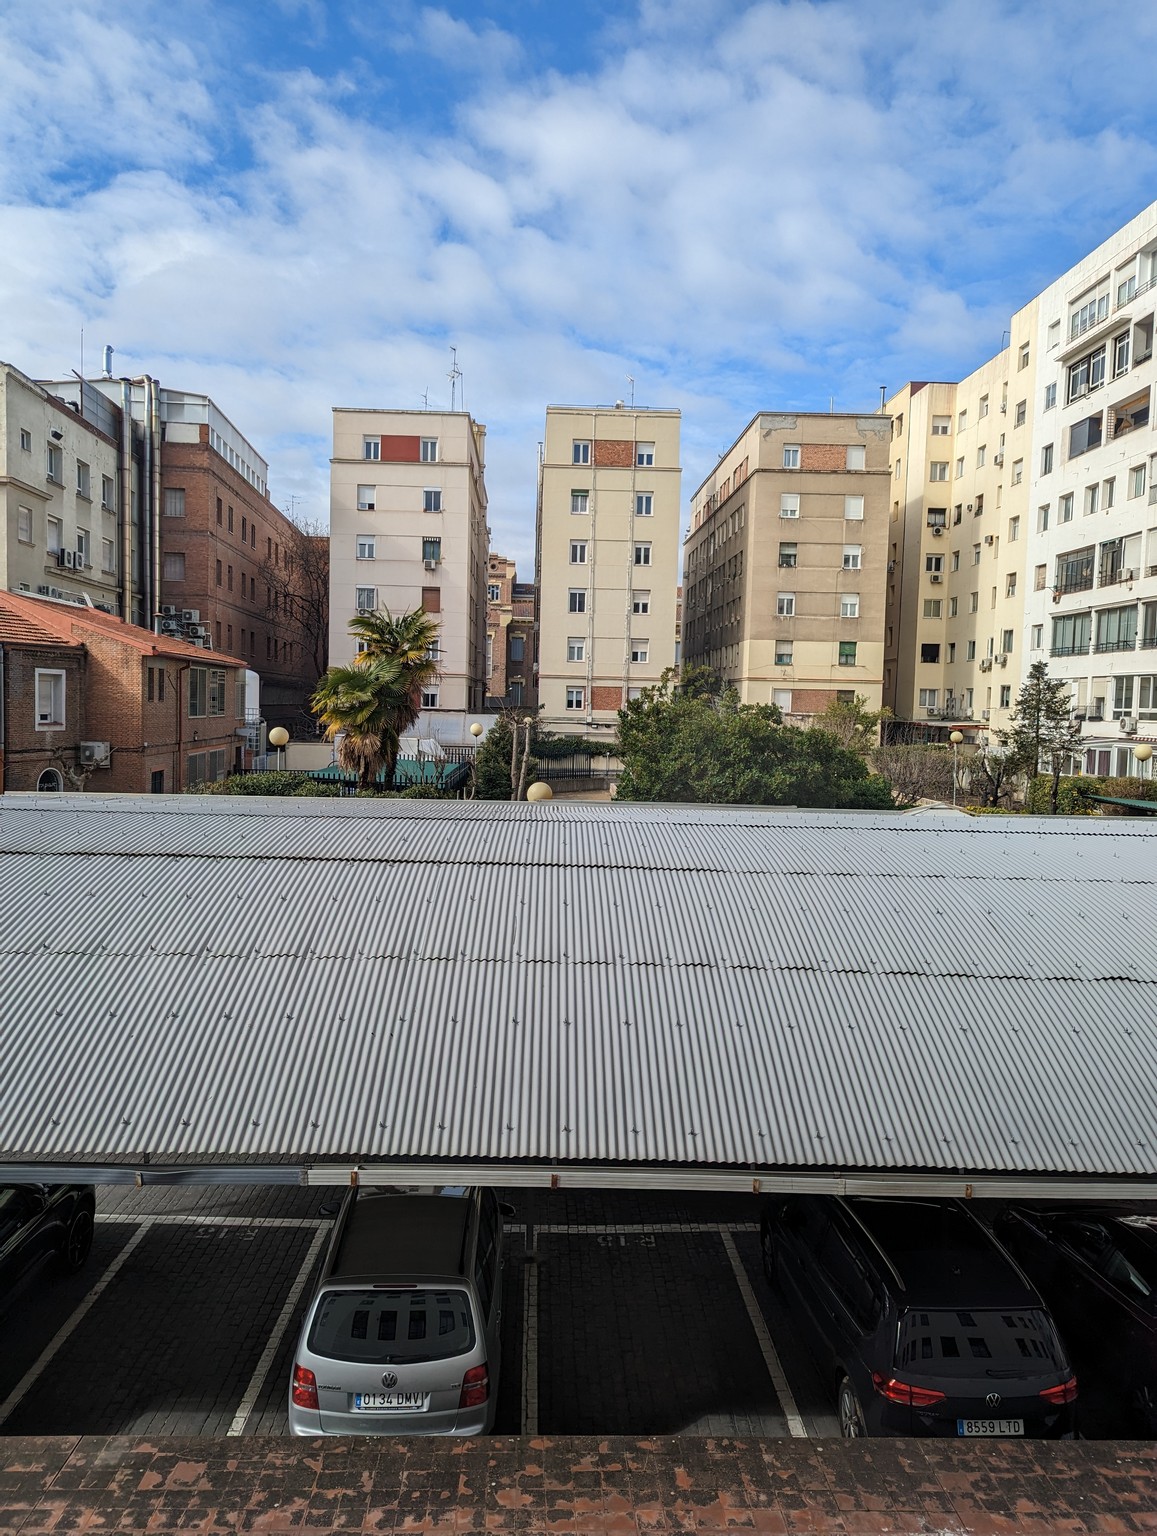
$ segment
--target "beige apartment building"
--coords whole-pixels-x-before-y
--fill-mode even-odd
[[[835,699],[865,698],[870,709],[880,708],[883,683],[885,579],[889,522],[889,419],[880,415],[760,413],[752,421],[693,496],[691,527],[684,549],[682,640],[684,666],[709,665],[737,689],[744,703],[775,703],[792,723],[806,723]]]
[[[487,536],[485,475],[485,428],[467,413],[334,408],[330,527],[330,663],[339,666],[352,662],[355,648],[347,626],[355,613],[386,609],[395,614],[422,609],[438,618],[440,679],[424,697],[417,734],[450,743],[470,740],[467,719],[483,707],[485,691]]]
[[[537,516],[538,690],[542,722],[548,730],[578,732],[617,726],[617,711],[674,665],[680,522],[680,413],[676,410],[635,409],[618,402],[612,407],[548,407],[540,466]]]
[[[891,450],[892,493],[889,531],[884,700],[895,716],[892,735],[944,740],[954,728],[973,741],[1008,724],[1025,666],[1025,552],[1030,535],[1029,494],[1032,476],[1032,419],[1036,372],[1035,303],[1014,315],[1009,345],[960,383],[910,383],[886,404],[893,423]]]

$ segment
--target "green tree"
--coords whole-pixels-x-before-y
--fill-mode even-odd
[[[474,767],[473,796],[488,800],[522,800],[536,760],[535,747],[538,733],[535,716],[526,710],[508,709],[503,711],[491,727],[478,750]]]
[[[713,691],[709,678],[696,674],[680,683],[671,674],[619,711],[618,751],[624,765],[616,797],[623,800],[731,804],[891,808],[892,800],[884,780],[871,774],[862,758],[842,747],[829,733],[783,726],[780,712],[772,705],[741,705],[734,690]]]
[[[1044,769],[1052,775],[1050,800],[1051,814],[1056,814],[1061,774],[1070,760],[1082,751],[1081,727],[1070,716],[1069,685],[1065,681],[1049,679],[1044,661],[1033,663],[1019,691],[1008,731],[998,731],[997,736],[1008,757],[1010,771],[1025,774],[1030,782]]]
[[[872,711],[867,708],[867,698],[857,694],[853,701],[843,701],[833,697],[824,710],[813,718],[812,728],[825,731],[832,736],[845,748],[867,757],[878,746],[880,739],[880,722],[892,714],[886,709]]]

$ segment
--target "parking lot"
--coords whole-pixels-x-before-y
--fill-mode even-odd
[[[738,1197],[542,1192],[508,1191],[517,1215],[509,1222],[503,1305],[503,1357],[495,1431],[505,1433],[830,1435],[836,1432],[833,1404],[760,1274],[757,1199]],[[83,1272],[65,1277],[47,1269],[24,1287],[0,1320],[0,1434],[274,1434],[286,1431],[285,1395],[296,1335],[332,1221],[320,1209],[332,1193],[297,1188],[217,1187],[197,1189],[100,1189],[94,1250]]]

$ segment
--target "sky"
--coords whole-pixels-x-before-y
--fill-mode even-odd
[[[207,393],[270,462],[270,495],[300,519],[327,521],[331,407],[449,408],[452,346],[462,375],[456,400],[486,424],[492,546],[532,575],[537,452],[547,403],[609,404],[620,398],[683,411],[684,503],[757,410],[869,410],[909,379],[959,378],[1000,349],[1010,314],[1157,196],[1157,102],[1131,61],[1157,54],[1157,6],[1137,5],[1106,26],[1069,0],[592,0],[181,0],[0,0],[0,356],[37,378],[61,377],[82,364],[93,374],[107,342],[117,375],[149,372],[171,387]]]

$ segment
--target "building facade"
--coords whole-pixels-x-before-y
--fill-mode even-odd
[[[577,733],[617,727],[617,711],[674,665],[680,522],[680,412],[634,408],[620,402],[611,407],[548,406],[539,474],[536,553],[538,692],[542,723],[548,730]]]
[[[487,573],[486,701],[489,708],[514,707],[534,710],[536,706],[534,662],[534,639],[535,590],[532,583],[518,583],[515,561],[490,552]]]
[[[692,498],[691,528],[684,549],[682,643],[684,666],[709,665],[749,703],[775,703],[792,723],[807,723],[834,700],[863,698],[870,709],[880,708],[883,680],[885,577],[889,508],[889,420],[883,416],[761,413],[749,424]]]
[[[3,717],[0,789],[171,793],[239,771],[249,763],[246,669],[242,660],[155,635],[95,609],[57,600],[0,593],[0,707]]]
[[[486,691],[486,592],[489,531],[486,524],[485,427],[464,412],[402,411],[334,408],[330,522],[330,661],[336,665],[352,663],[355,645],[347,626],[356,613],[386,609],[394,614],[421,609],[438,618],[440,679],[424,696],[418,735],[450,742],[467,740],[468,717],[482,709]]]

